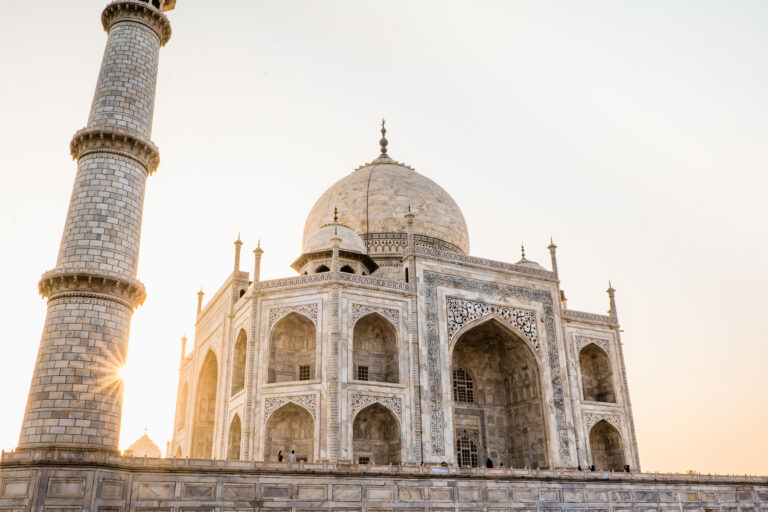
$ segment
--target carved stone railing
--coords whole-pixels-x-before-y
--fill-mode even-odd
[[[398,465],[365,465],[346,463],[329,463],[325,462],[305,463],[212,460],[181,458],[128,457],[101,452],[78,450],[33,449],[13,452],[2,452],[0,468],[61,465],[68,467],[96,466],[134,470],[168,471],[169,470],[200,473],[230,473],[234,471],[244,474],[277,474],[354,475],[362,476],[392,474],[449,478],[453,477],[485,479],[509,479],[555,481],[602,481],[609,480],[620,483],[716,484],[766,485],[766,476],[658,473],[579,471],[573,469],[549,470],[500,468],[496,469],[476,468],[460,468],[456,466],[420,465],[409,463]]]
[[[38,284],[39,292],[43,297],[52,300],[62,296],[99,297],[116,300],[133,309],[143,304],[146,297],[146,291],[144,285],[137,280],[121,275],[89,269],[70,269],[64,268],[49,271],[43,274]]]
[[[416,253],[418,255],[431,257],[452,262],[468,264],[476,266],[484,267],[495,270],[499,270],[520,273],[545,278],[549,280],[556,280],[554,273],[544,269],[538,269],[520,265],[477,257],[464,255],[457,253],[426,248],[417,246]]]
[[[370,276],[359,275],[355,274],[339,273],[339,280],[341,281],[359,284],[361,285],[382,288],[399,291],[406,292],[408,291],[408,283]]]

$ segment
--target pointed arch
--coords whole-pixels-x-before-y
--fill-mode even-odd
[[[389,409],[378,402],[374,402],[358,411],[353,420],[353,460],[358,463],[369,464],[399,464],[402,460],[402,449],[400,423],[396,415]]]
[[[353,379],[367,381],[394,383],[398,383],[400,379],[397,331],[391,321],[377,312],[372,312],[363,316],[356,321],[353,328]]]
[[[616,396],[613,379],[613,374],[609,356],[603,349],[594,343],[589,343],[583,347],[579,353],[579,364],[581,375],[583,399],[586,401],[593,401],[609,403],[616,403]]]
[[[296,459],[311,462],[314,458],[314,419],[308,410],[292,402],[288,402],[272,413],[266,423],[264,441],[264,461],[276,461],[278,452],[281,451],[286,458],[295,449]]]
[[[239,415],[236,413],[231,421],[228,438],[227,460],[240,460],[241,450],[241,445],[242,429]]]
[[[195,410],[195,417],[192,437],[191,458],[208,459],[212,458],[214,431],[215,407],[217,399],[218,367],[217,357],[213,351],[209,350],[205,358],[198,377]]]
[[[494,321],[513,334],[529,348],[538,365],[542,365],[537,346],[518,328],[496,313],[489,313],[465,324],[454,333],[449,344],[449,352],[452,353],[456,345],[463,335],[469,331],[486,323]]]
[[[484,452],[493,460],[513,468],[549,468],[546,418],[544,412],[545,401],[540,362],[534,346],[517,330],[495,315],[487,315],[469,324],[460,330],[451,348],[451,376],[461,370],[473,377],[473,402],[453,401],[454,428],[458,431],[465,430],[479,431],[479,440],[474,440],[476,451],[472,451],[468,439],[460,442],[461,436],[456,437],[457,455]]]
[[[609,471],[621,471],[624,469],[625,461],[623,445],[621,435],[615,427],[605,420],[600,420],[591,429],[589,435],[589,440],[592,464],[594,464],[598,470]]]
[[[245,330],[241,329],[237,337],[234,345],[233,356],[231,380],[231,388],[230,395],[233,396],[241,391],[245,388],[246,359],[247,351],[247,336]]]
[[[181,458],[183,457],[182,450],[181,446],[179,445],[177,448],[175,455],[176,458]]]
[[[185,381],[180,394],[178,398],[177,411],[176,431],[178,432],[184,429],[186,422],[187,407],[188,395],[188,385]]]
[[[287,382],[314,379],[316,374],[316,326],[310,318],[297,312],[291,312],[280,319],[274,326],[270,334],[270,347],[268,371],[268,383]]]

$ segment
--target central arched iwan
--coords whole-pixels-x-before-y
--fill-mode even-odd
[[[399,464],[401,460],[401,439],[399,424],[394,414],[388,409],[377,402],[361,410],[356,416],[353,423],[353,454],[355,462],[366,464]]]
[[[506,467],[519,468],[549,468],[546,438],[546,426],[538,360],[530,346],[516,333],[495,318],[481,322],[465,331],[456,342],[452,356],[452,378],[461,380],[453,383],[454,428],[457,432],[463,430],[480,432],[482,445],[478,448],[480,459],[490,458],[496,464],[504,463]]]
[[[195,417],[192,437],[191,458],[208,459],[212,458],[215,410],[217,391],[218,372],[217,359],[213,352],[209,351],[206,356],[199,375],[195,411]]]
[[[272,330],[270,338],[270,348],[268,374],[268,383],[285,382],[314,379],[316,366],[316,329],[314,324],[309,318],[296,312],[292,312],[279,320]]]
[[[304,408],[292,403],[287,403],[281,407],[270,416],[266,426],[264,457],[264,461],[278,461],[278,452],[282,451],[284,460],[288,460],[291,450],[295,450],[297,461],[303,461],[312,462],[314,458],[314,421],[310,413]]]

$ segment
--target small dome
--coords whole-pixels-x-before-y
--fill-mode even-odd
[[[390,242],[404,240],[407,228],[404,216],[410,209],[415,213],[414,234],[426,243],[442,249],[465,254],[469,254],[469,237],[465,219],[457,204],[445,190],[433,181],[408,167],[382,155],[373,162],[365,165],[335,183],[318,199],[308,215],[304,229],[302,245],[306,253],[314,234],[332,217],[335,206],[342,214],[342,219],[352,230],[370,243],[382,240]]]
[[[332,249],[331,238],[341,238],[340,249],[352,252],[366,254],[366,247],[361,237],[350,228],[341,224],[326,224],[319,229],[305,241],[303,251],[305,253],[309,253]]]
[[[125,450],[124,453],[127,456],[139,457],[162,458],[162,453],[160,449],[149,437],[145,429],[145,433]]]

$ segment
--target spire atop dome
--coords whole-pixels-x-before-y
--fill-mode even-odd
[[[388,157],[387,152],[388,141],[386,137],[385,119],[382,119],[381,127],[381,131],[382,137],[379,142],[380,144],[380,157]]]
[[[335,205],[334,210],[334,223],[337,224],[338,222],[338,209]]]

